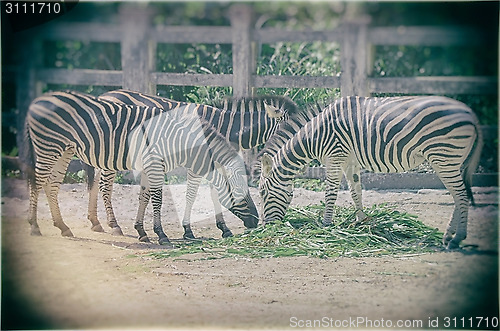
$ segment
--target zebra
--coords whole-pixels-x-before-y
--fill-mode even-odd
[[[410,170],[427,160],[454,199],[454,210],[443,237],[443,244],[449,249],[458,248],[460,242],[467,237],[468,202],[474,203],[471,187],[472,175],[478,164],[483,143],[478,121],[471,109],[464,104],[450,98],[434,96],[377,98],[352,96],[338,99],[304,126],[273,155],[267,153],[263,155],[259,191],[263,201],[263,223],[282,219],[293,195],[292,179],[313,158],[326,165],[326,183],[324,224],[331,224],[333,211],[343,170],[346,176],[356,208],[358,220],[366,217],[362,210],[361,196],[360,167],[376,172],[400,172]]]
[[[68,91],[48,93],[34,100],[30,105],[26,119],[26,128],[31,156],[27,161],[33,170],[28,172],[30,195],[29,221],[32,235],[41,235],[36,216],[39,191],[44,188],[48,199],[54,225],[60,229],[63,236],[74,236],[68,226],[62,221],[57,198],[59,188],[71,158],[74,154],[85,163],[99,169],[112,171],[131,170],[142,171],[141,184],[141,200],[147,201],[152,200],[154,229],[160,244],[171,244],[162,227],[160,217],[164,173],[179,166],[185,167],[198,176],[204,176],[217,190],[221,204],[242,220],[247,228],[257,227],[258,221],[257,209],[249,194],[244,163],[236,152],[215,129],[211,124],[199,118],[192,107],[188,105],[180,112],[167,112],[161,108],[135,106],[113,103],[80,92]],[[134,226],[141,241],[149,241],[143,226],[143,215],[139,214]]]
[[[212,124],[221,135],[237,149],[242,150],[249,149],[262,144],[270,138],[280,123],[295,115],[298,109],[296,104],[286,97],[266,96],[247,98],[238,98],[226,99],[216,107],[175,101],[165,98],[127,90],[118,90],[108,92],[100,96],[99,99],[132,105],[158,107],[168,111],[177,111],[186,107],[192,107],[201,119]],[[108,223],[114,234],[122,234],[114,215],[111,200],[112,187],[115,175],[115,171],[105,170],[101,171],[99,185],[95,185],[91,171],[89,181],[89,218],[94,225],[93,229],[97,231],[103,231],[97,219],[97,191],[101,190],[107,215]],[[191,210],[202,178],[188,169],[185,213],[182,222],[184,230],[183,238],[190,239],[195,238],[190,225]],[[222,232],[223,237],[232,236],[232,232],[227,226],[222,215],[222,210],[216,195],[212,191],[212,199],[214,203],[216,225]],[[139,208],[139,214],[144,215],[145,202],[141,202]]]

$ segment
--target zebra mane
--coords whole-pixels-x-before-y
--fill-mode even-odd
[[[287,140],[291,139],[299,130],[311,120],[323,111],[324,107],[318,103],[311,103],[313,104],[308,104],[303,108],[301,112],[298,112],[285,121],[280,123],[275,133],[266,143],[264,147],[259,156],[266,152],[274,154],[285,144]]]
[[[238,107],[239,105],[260,104],[265,103],[265,104],[274,106],[280,109],[288,114],[288,116],[293,116],[299,112],[299,108],[297,104],[288,97],[284,96],[264,95],[263,96],[247,97],[240,98],[230,97],[226,98],[215,103],[213,106],[220,109],[225,111],[229,110],[240,111],[242,107]]]
[[[270,139],[266,143],[261,151],[257,155],[255,160],[251,166],[251,181],[256,182],[260,176],[261,168],[261,158],[265,152],[274,156],[283,145],[290,139],[304,126],[311,120],[322,112],[326,107],[324,103],[314,102],[315,103],[310,103],[303,107],[301,111],[297,112],[288,119],[280,123],[276,131]]]

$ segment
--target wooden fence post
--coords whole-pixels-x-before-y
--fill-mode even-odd
[[[252,45],[253,40],[252,33],[253,12],[250,6],[238,4],[230,7],[230,18],[232,29],[232,44],[233,66],[233,97],[238,98],[252,96],[254,65],[255,59],[253,58]],[[247,168],[247,172],[250,173],[250,167],[257,153],[256,147],[250,150],[242,152],[242,156]]]
[[[121,55],[123,79],[122,88],[153,94],[156,94],[156,85],[152,83],[151,74],[155,69],[156,49],[156,44],[148,38],[151,27],[151,20],[153,12],[150,8],[135,5],[123,4],[120,9],[120,17],[123,35],[121,43]]]
[[[42,94],[44,84],[38,81],[36,75],[36,70],[41,67],[43,50],[42,41],[35,37],[33,38],[27,38],[23,44],[25,46],[19,55],[21,59],[22,66],[18,71],[16,81],[16,102],[18,110],[16,128],[17,126],[16,140],[21,160],[26,160],[28,148],[25,148],[26,144],[24,130],[24,126],[27,113],[30,104],[34,99]]]
[[[367,26],[370,20],[369,17],[365,16],[355,20],[350,20],[343,23],[344,35],[341,48],[341,96],[349,96],[353,95],[362,96],[368,96],[367,65],[368,48],[367,31]]]
[[[253,85],[253,66],[252,64],[254,60],[252,57],[252,21],[253,15],[251,7],[239,4],[237,5],[233,5],[230,9],[230,18],[232,29],[232,46],[233,68],[233,97],[247,97],[251,95],[251,89]]]

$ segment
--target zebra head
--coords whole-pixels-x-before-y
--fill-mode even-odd
[[[224,166],[216,161],[214,162],[215,170],[220,176],[219,185],[215,185],[219,193],[219,199],[222,205],[230,211],[236,216],[243,220],[245,227],[249,228],[253,228],[257,227],[259,219],[257,209],[250,195],[247,183],[246,174],[244,164],[241,158],[236,157]]]
[[[259,185],[259,190],[263,203],[263,224],[283,219],[287,208],[292,200],[293,194],[293,177],[285,177],[279,176],[274,160],[269,154],[265,153],[262,157],[262,168]]]

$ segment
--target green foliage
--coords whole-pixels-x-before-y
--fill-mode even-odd
[[[265,44],[261,47],[257,65],[257,75],[275,75],[280,76],[284,75],[295,76],[336,76],[340,75],[340,48],[338,44],[334,43],[315,42],[307,43],[278,42],[272,45]],[[257,94],[270,94],[285,95],[289,97],[300,105],[326,100],[331,100],[341,95],[339,89],[319,88],[261,88],[257,90]]]
[[[73,172],[68,172],[66,173],[64,178],[63,183],[71,184],[78,183],[82,183],[86,182],[87,178],[86,172],[83,170],[81,170],[75,173]]]
[[[12,169],[6,170],[2,168],[2,176],[8,178],[14,178],[18,179],[22,178],[22,175],[20,170],[10,170]]]
[[[232,50],[231,45],[227,44],[158,44],[157,49],[157,71],[162,72],[193,73],[211,74],[216,73],[221,73],[228,74],[232,73]]]
[[[19,151],[17,146],[15,146],[9,151],[11,152],[8,152],[2,151],[2,155],[4,155],[12,157],[18,156]]]
[[[331,226],[323,226],[321,221],[324,210],[324,205],[312,205],[305,207],[290,207],[283,221],[269,224],[233,237],[220,240],[212,240],[176,243],[177,248],[171,250],[154,252],[150,255],[159,258],[175,257],[191,254],[200,254],[203,259],[234,257],[242,256],[254,258],[294,256],[307,256],[325,258],[344,256],[350,257],[387,255],[429,252],[440,248],[442,235],[437,229],[431,228],[418,221],[417,217],[406,213],[397,211],[387,205],[383,204],[373,206],[365,210],[368,219],[358,224],[356,222],[354,207],[347,208],[341,207],[335,207],[335,219]]]
[[[379,46],[375,47],[374,76],[387,77],[416,76],[469,76],[494,75],[496,70],[496,63],[495,52],[486,52],[480,57],[477,56],[477,47],[463,46],[434,47],[426,46],[410,46],[400,45],[398,46]]]
[[[311,179],[295,178],[294,181],[294,187],[297,188],[303,188],[308,190],[317,192],[321,192],[326,190],[326,183],[324,180],[316,179]]]
[[[204,74],[232,74],[232,52],[231,45],[223,44],[159,44],[157,48],[157,70],[161,72],[189,73]],[[232,94],[230,87],[188,86],[158,86],[158,93],[159,95],[176,100],[192,102],[203,104],[215,104],[227,96]]]
[[[89,69],[87,68],[106,70],[121,70],[121,60],[120,43],[91,42],[85,41],[70,41],[45,41],[43,45],[44,53],[44,67],[53,68],[78,69]]]
[[[134,184],[138,183],[138,180],[135,179],[132,171],[118,171],[116,174],[114,182],[118,184],[126,184],[131,185],[129,184]]]
[[[185,176],[167,175],[166,174],[164,183],[168,185],[171,184],[181,184],[186,183],[187,179],[187,177]]]

